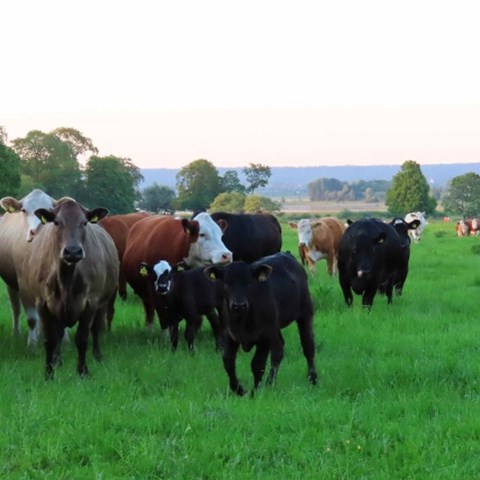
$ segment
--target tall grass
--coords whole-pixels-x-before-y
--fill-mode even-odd
[[[98,364],[88,355],[91,377],[82,381],[75,372],[76,356],[75,347],[64,348],[64,361],[52,382],[43,381],[44,348],[35,355],[26,351],[26,338],[12,337],[9,311],[4,288],[0,291],[0,479],[234,479],[238,478],[287,479],[474,479],[480,475],[480,325],[477,308],[480,283],[480,238],[456,238],[452,224],[429,223],[420,244],[412,246],[410,273],[403,292],[389,307],[384,296],[377,296],[370,312],[362,308],[359,296],[351,308],[346,307],[337,279],[327,276],[325,263],[319,263],[316,274],[309,279],[316,309],[315,328],[320,385],[311,387],[306,380],[307,369],[295,326],[285,329],[286,352],[275,387],[263,387],[254,397],[237,398],[229,392],[227,379],[207,321],[201,330],[194,355],[189,353],[182,338],[177,352],[172,353],[168,342],[156,331],[149,334],[143,330],[143,314],[140,302],[131,294],[127,303],[118,302],[112,332],[102,337],[104,363]],[[252,384],[250,368],[251,353],[238,353],[238,374],[246,387]],[[296,253],[296,233],[284,226],[284,248]]]

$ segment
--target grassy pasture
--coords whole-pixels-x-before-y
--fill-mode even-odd
[[[202,326],[195,355],[188,354],[183,337],[175,354],[157,329],[152,335],[144,332],[142,306],[132,294],[124,305],[119,300],[112,332],[102,337],[104,363],[95,363],[89,350],[90,379],[80,380],[75,373],[76,352],[74,347],[64,348],[64,362],[51,383],[43,380],[43,347],[36,355],[26,353],[26,338],[12,337],[9,309],[3,284],[0,290],[0,479],[421,479],[471,479],[480,477],[480,325],[478,307],[480,280],[480,238],[455,238],[453,224],[429,223],[420,244],[412,246],[410,273],[402,296],[387,307],[385,296],[376,296],[371,312],[364,310],[357,295],[350,310],[345,306],[337,278],[328,278],[324,262],[309,281],[316,308],[317,367],[322,381],[314,388],[306,381],[306,367],[295,326],[285,329],[286,351],[275,387],[261,389],[254,398],[231,396],[219,353],[215,352],[208,322]],[[249,366],[252,353],[239,353],[238,374],[246,388],[253,384]],[[284,226],[284,247],[296,253],[296,233]]]

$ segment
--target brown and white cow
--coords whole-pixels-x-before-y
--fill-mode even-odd
[[[408,224],[415,220],[419,220],[420,223],[418,227],[412,230],[411,228],[408,233],[412,241],[416,243],[420,242],[423,232],[428,222],[425,217],[425,212],[416,211],[418,212],[410,212],[405,215],[404,219]]]
[[[112,215],[110,215],[102,219],[99,223],[111,236],[116,246],[120,263],[121,263],[125,250],[128,233],[131,227],[138,221],[150,215],[146,212],[133,212],[135,213]],[[126,281],[123,276],[122,272],[120,272],[118,294],[125,301],[127,297],[127,290]]]
[[[38,229],[35,240],[35,248],[26,249],[23,259],[18,266],[18,281],[21,298],[34,303],[38,311],[45,336],[46,362],[46,378],[53,378],[54,367],[59,358],[61,341],[66,327],[71,327],[78,324],[75,340],[78,352],[77,372],[82,376],[88,374],[86,359],[89,332],[92,331],[94,357],[99,361],[101,357],[99,341],[99,333],[109,309],[112,309],[116,291],[119,269],[118,255],[113,241],[106,231],[95,224],[108,213],[104,208],[88,210],[73,200],[60,201],[55,208],[51,210],[43,208],[37,209],[35,213],[44,225]]]
[[[330,275],[337,274],[337,255],[340,241],[346,228],[345,223],[334,217],[323,217],[318,219],[302,219],[297,223],[293,222],[289,222],[289,226],[298,231],[298,241],[300,257],[303,263],[306,262],[311,272],[315,273],[315,263],[326,257],[327,265],[327,270]]]
[[[15,335],[20,334],[20,321],[21,307],[18,289],[17,271],[14,258],[22,258],[27,248],[32,248],[31,243],[41,222],[34,213],[39,208],[52,209],[58,202],[40,189],[35,189],[20,200],[10,197],[5,197],[0,200],[0,204],[6,212],[3,216],[0,225],[0,276],[6,284],[11,307],[13,331]],[[26,313],[29,329],[27,344],[30,347],[35,347],[38,340],[37,326],[38,322],[38,314],[34,305],[27,303],[23,305]]]
[[[455,227],[457,236],[462,237],[464,237],[469,236],[470,232],[470,227],[466,220],[462,219],[457,222]]]
[[[152,329],[154,313],[156,310],[162,329],[169,328],[165,317],[164,306],[153,290],[151,282],[139,273],[139,264],[144,263],[155,266],[161,259],[173,265],[183,261],[192,268],[213,264],[226,264],[232,262],[232,253],[225,246],[222,241],[223,230],[219,225],[225,228],[224,222],[215,223],[207,213],[203,212],[195,216],[193,220],[185,219],[178,219],[171,216],[163,216],[153,215],[135,223],[128,234],[126,248],[123,258],[121,267],[126,280],[141,299],[145,310],[145,324],[147,328]]]

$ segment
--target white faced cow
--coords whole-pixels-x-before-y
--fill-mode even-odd
[[[428,223],[425,218],[425,212],[421,212],[417,211],[418,212],[412,212],[405,215],[404,220],[410,224],[414,220],[420,220],[420,225],[416,228],[412,230],[408,230],[408,234],[413,242],[417,243],[421,240],[421,236],[424,230],[427,223]]]
[[[30,248],[40,222],[35,213],[38,208],[51,209],[58,202],[41,190],[35,189],[20,200],[10,197],[5,197],[0,200],[0,204],[6,212],[0,223],[0,276],[6,284],[12,312],[13,331],[17,336],[20,332],[20,316],[21,310],[18,289],[17,271],[15,263],[16,259],[23,258],[26,249]],[[37,345],[37,334],[38,314],[34,305],[26,303],[24,307],[29,327],[28,346],[32,347]]]

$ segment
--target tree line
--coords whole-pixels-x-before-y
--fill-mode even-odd
[[[236,170],[227,170],[222,177],[215,166],[206,159],[195,160],[181,168],[176,177],[176,191],[165,185],[154,184],[140,191],[139,186],[143,180],[140,170],[129,158],[112,155],[99,156],[97,148],[90,139],[76,129],[61,127],[47,133],[37,130],[29,131],[26,136],[9,142],[5,128],[0,126],[0,197],[8,195],[22,197],[35,188],[40,188],[53,197],[72,196],[89,208],[101,205],[109,209],[110,213],[127,213],[139,208],[156,213],[172,213],[177,210],[222,210],[233,212],[279,211],[282,205],[267,197],[254,194],[256,190],[267,185],[271,175],[270,167],[257,163],[251,163],[243,169],[247,184],[242,184]],[[454,177],[443,192],[432,191],[417,162],[408,159],[390,182],[382,180],[345,182],[332,178],[320,178],[308,183],[309,200],[328,200],[332,201],[361,200],[372,203],[384,200],[390,214],[401,215],[409,211],[423,211],[429,214],[434,213],[440,201],[445,214],[456,214],[465,217],[480,216],[480,176],[473,172]]]

